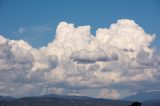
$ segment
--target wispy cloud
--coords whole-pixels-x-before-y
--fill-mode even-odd
[[[15,32],[13,33],[16,34],[22,34],[26,32],[24,31],[28,30],[22,27],[21,27]]]
[[[43,25],[34,26],[22,27],[18,28],[17,30],[12,32],[12,35],[16,38],[21,38],[26,41],[30,44],[34,46],[35,47],[41,47],[39,46],[47,45],[47,42],[45,41],[51,41],[47,39],[51,39],[52,38],[52,34],[53,30],[52,32],[53,28],[49,25],[45,24]]]
[[[18,35],[30,33],[42,33],[49,32],[53,29],[48,25],[38,25],[40,26],[36,26],[22,27],[18,28],[17,31],[14,31],[13,34],[18,34]]]

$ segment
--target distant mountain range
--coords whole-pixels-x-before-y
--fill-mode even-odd
[[[83,96],[72,96],[58,95],[52,94],[40,96],[34,97],[29,97],[15,98],[7,96],[0,96],[0,106],[127,106],[134,102],[135,100],[137,101],[141,101],[142,105],[143,106],[160,106],[160,96],[160,92],[156,91],[157,92],[147,92],[139,93],[135,95],[124,98],[127,100],[118,100],[104,99],[94,98]]]
[[[123,99],[128,100],[142,101],[141,102],[143,101],[154,100],[160,99],[160,91],[152,91],[148,92],[143,92],[127,97]]]
[[[142,92],[135,95],[134,95],[124,98],[125,100],[140,101],[143,105],[141,106],[160,106],[160,91],[151,91],[149,92]]]
[[[8,97],[8,98],[4,97],[1,96],[0,99],[0,106],[127,106],[132,103],[132,101],[118,100],[102,99],[88,97],[82,96],[67,96],[59,95],[49,94],[51,95],[46,95],[34,97],[30,97],[16,98]],[[10,98],[13,98],[11,99],[7,99]]]
[[[0,96],[0,101],[5,100],[13,100],[15,98],[8,96]]]

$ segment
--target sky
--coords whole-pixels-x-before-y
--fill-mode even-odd
[[[90,25],[92,33],[95,35],[96,29],[100,27],[109,27],[111,23],[115,23],[118,19],[122,19],[126,18],[129,19],[133,19],[137,23],[144,28],[147,33],[156,34],[157,38],[154,43],[155,46],[159,45],[158,38],[159,40],[160,32],[159,28],[160,26],[160,13],[159,15],[160,9],[160,4],[159,0],[123,0],[119,1],[115,0],[93,0],[95,1],[87,0],[71,0],[67,1],[63,0],[46,0],[48,1],[40,0],[13,0],[15,1],[7,0],[0,0],[0,32],[6,37],[12,39],[23,39],[33,46],[36,47],[46,46],[50,42],[51,42],[55,35],[56,26],[57,26],[59,22],[64,21],[71,23],[73,23],[77,26],[86,25]],[[47,29],[42,32],[34,31],[30,29],[33,29],[36,27],[44,27]],[[21,28],[29,29],[29,30],[23,33],[15,33]]]
[[[88,96],[101,98],[118,99],[141,92],[148,91],[160,90],[160,45],[160,20],[160,4],[159,0],[101,0],[43,0],[0,0],[0,95],[20,97],[25,96],[35,96],[39,95],[52,94]]]

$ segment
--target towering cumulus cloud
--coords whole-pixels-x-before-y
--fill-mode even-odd
[[[19,96],[38,95],[51,93],[64,94],[71,94],[92,96],[96,97],[113,98],[118,98],[128,94],[135,92],[159,88],[160,82],[159,83],[160,73],[160,62],[159,55],[156,50],[150,47],[151,42],[154,40],[155,36],[145,33],[143,29],[139,26],[132,20],[124,19],[116,21],[118,22],[111,25],[110,28],[99,28],[96,32],[96,36],[91,35],[90,30],[90,26],[80,26],[75,28],[73,24],[69,24],[65,22],[61,22],[57,27],[55,39],[45,47],[42,47],[38,49],[32,47],[26,42],[22,40],[11,40],[4,38],[1,34],[0,39],[0,94],[3,95]],[[153,87],[145,87],[154,83],[155,84],[154,88]]]

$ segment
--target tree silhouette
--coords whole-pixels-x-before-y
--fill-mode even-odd
[[[141,106],[141,103],[139,102],[135,102],[130,105],[127,106]]]

